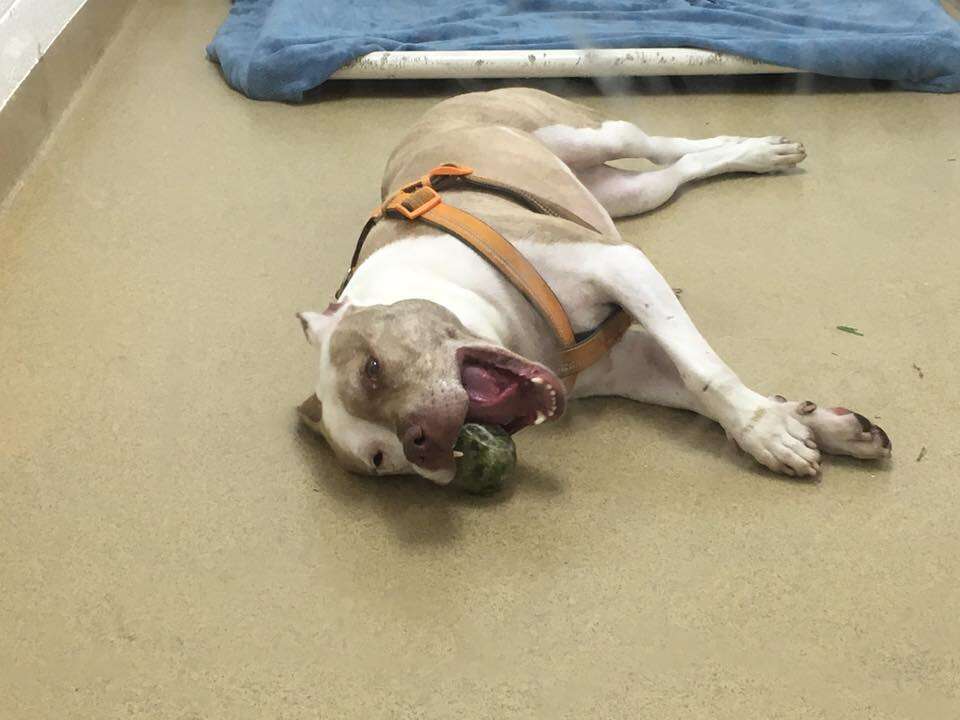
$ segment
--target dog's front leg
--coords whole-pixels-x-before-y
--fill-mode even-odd
[[[790,409],[749,389],[722,360],[698,331],[668,284],[640,250],[627,244],[597,248],[599,262],[591,263],[596,274],[594,282],[602,288],[605,295],[625,308],[651,334],[673,362],[686,389],[696,399],[695,406],[699,412],[718,421],[739,446],[768,468],[791,475],[815,475],[819,470],[819,453],[811,430],[794,417]]]

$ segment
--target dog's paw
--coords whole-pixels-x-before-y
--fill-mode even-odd
[[[793,408],[778,402],[757,396],[757,400],[751,409],[742,413],[738,421],[725,428],[728,434],[743,450],[751,455],[760,463],[770,469],[793,477],[812,477],[820,473],[820,453],[812,430],[798,418]]]
[[[788,408],[799,421],[813,432],[817,445],[826,453],[852,456],[859,459],[878,459],[890,457],[892,453],[892,444],[887,433],[864,416],[842,407],[822,408],[810,401],[800,402],[790,402],[779,396],[775,396],[775,400],[784,408]]]
[[[731,170],[743,172],[766,173],[787,169],[796,165],[803,161],[807,155],[803,145],[789,140],[783,137],[772,136],[761,138],[751,138],[732,146],[737,153],[731,161]]]

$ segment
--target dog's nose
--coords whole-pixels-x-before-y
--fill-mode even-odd
[[[444,418],[433,419],[419,417],[410,419],[401,433],[401,440],[406,458],[412,463],[427,470],[436,470],[450,467],[453,462],[453,450],[461,423],[450,421]]]

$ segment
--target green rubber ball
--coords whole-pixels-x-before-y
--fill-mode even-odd
[[[454,485],[471,494],[489,495],[498,492],[504,487],[505,481],[516,465],[516,448],[510,435],[499,426],[466,423],[461,430],[455,448],[464,455],[458,459]]]

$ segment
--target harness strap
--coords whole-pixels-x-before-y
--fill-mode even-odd
[[[540,214],[561,218],[575,223],[593,232],[598,232],[593,226],[574,213],[559,205],[520,188],[495,180],[471,174],[467,175],[444,175],[432,181],[435,188],[441,182],[440,190],[446,185],[464,184],[500,195],[519,203]]]
[[[420,216],[421,221],[453,234],[475,250],[508,279],[548,322],[561,345],[566,347],[576,343],[575,334],[566,312],[553,290],[520,252],[501,235],[473,215],[442,202]]]
[[[355,272],[367,236],[374,225],[387,214],[402,217],[412,222],[420,221],[453,235],[476,251],[514,285],[548,323],[562,348],[558,374],[572,388],[577,375],[601,359],[622,338],[633,319],[619,307],[598,327],[582,340],[577,340],[568,316],[557,296],[531,263],[506,238],[475,216],[443,202],[436,187],[466,185],[502,195],[538,213],[568,220],[597,233],[595,228],[578,216],[556,204],[526,191],[491,179],[475,176],[470,168],[448,164],[435,168],[419,180],[403,187],[374,210],[360,234],[348,272],[336,294],[338,299]]]

